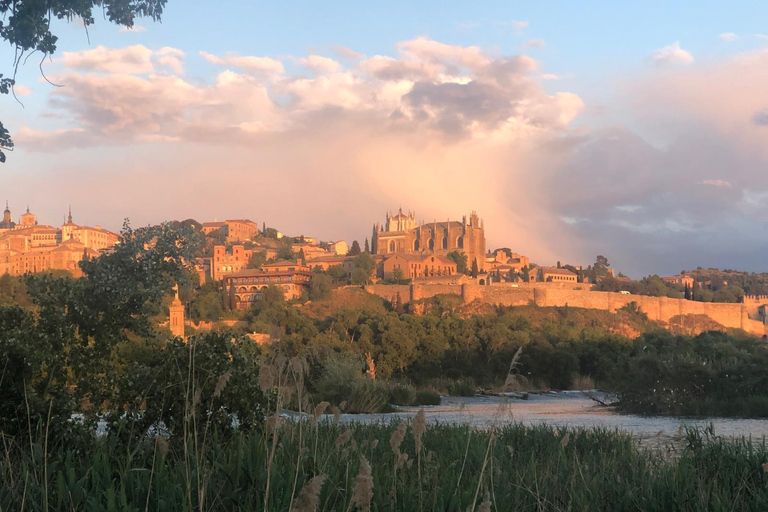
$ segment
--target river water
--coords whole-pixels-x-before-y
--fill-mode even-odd
[[[680,440],[680,425],[704,428],[712,424],[716,435],[751,438],[753,442],[764,443],[768,437],[768,419],[688,418],[653,417],[619,414],[610,407],[601,406],[580,391],[543,394],[530,394],[528,400],[481,396],[471,398],[457,397],[443,397],[441,405],[424,407],[427,421],[456,424],[469,424],[483,428],[490,427],[493,423],[516,422],[531,425],[544,423],[555,426],[580,427],[601,427],[626,431],[640,440],[642,444],[653,446]],[[342,415],[341,421],[352,422],[389,422],[394,420],[412,418],[421,407],[406,407],[394,413],[351,415]]]

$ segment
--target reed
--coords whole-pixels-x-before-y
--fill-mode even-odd
[[[94,440],[86,449],[55,445],[44,455],[45,446],[4,437],[0,469],[0,511],[148,510],[259,510],[344,511],[348,509],[392,510],[396,498],[396,510],[613,510],[719,510],[756,511],[768,508],[768,452],[761,442],[721,439],[709,431],[690,430],[683,433],[685,448],[679,453],[643,450],[628,434],[604,429],[558,429],[501,422],[491,431],[464,426],[428,423],[420,437],[421,467],[414,460],[418,461],[417,436],[407,436],[402,423],[338,425],[328,416],[315,421],[306,418],[299,443],[299,420],[276,422],[270,432],[239,432],[223,441],[213,434],[205,452],[195,454],[194,439],[187,439],[187,448],[172,442],[167,448],[156,438],[138,440],[134,456],[113,449],[116,441],[109,435]]]

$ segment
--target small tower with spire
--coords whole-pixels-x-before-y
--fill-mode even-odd
[[[184,320],[185,312],[185,308],[179,297],[179,288],[177,283],[173,288],[175,296],[169,308],[169,326],[171,331],[174,336],[183,338],[185,334],[185,325]]]

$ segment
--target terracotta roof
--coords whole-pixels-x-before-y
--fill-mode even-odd
[[[576,276],[576,274],[567,269],[554,267],[541,267],[543,274],[552,274],[561,275]]]

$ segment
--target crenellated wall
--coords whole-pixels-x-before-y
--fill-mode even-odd
[[[528,305],[532,303],[542,307],[567,306],[608,311],[614,312],[632,302],[653,321],[668,322],[673,318],[688,315],[704,315],[728,328],[739,328],[756,335],[766,334],[766,326],[760,321],[751,318],[751,310],[758,307],[750,302],[740,303],[706,303],[680,299],[595,291],[558,287],[531,285],[527,286],[503,285],[484,286],[475,284],[449,285],[444,284],[419,284],[415,285],[371,285],[365,289],[390,301],[399,292],[402,300],[416,300],[432,297],[439,294],[453,294],[460,295],[466,303],[476,300],[495,305],[512,306]]]

